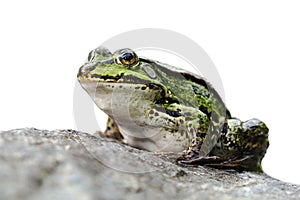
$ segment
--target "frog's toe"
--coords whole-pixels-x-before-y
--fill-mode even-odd
[[[196,164],[203,165],[215,163],[219,163],[224,161],[224,159],[219,158],[221,157],[215,156],[197,156],[199,157],[194,156],[194,157],[182,159],[183,158],[180,158],[176,161],[179,162],[181,164],[193,164],[198,165]]]

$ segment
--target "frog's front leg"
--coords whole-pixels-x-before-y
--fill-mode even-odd
[[[118,126],[113,118],[109,117],[107,122],[107,126],[105,131],[104,132],[98,131],[97,130],[97,134],[101,135],[102,136],[111,138],[121,141],[122,143],[124,139],[119,130]]]
[[[199,110],[192,107],[185,106],[176,104],[172,104],[167,107],[168,113],[172,113],[177,111],[181,111],[179,117],[174,117],[175,121],[178,121],[179,127],[180,127],[178,131],[178,136],[177,136],[179,140],[186,143],[183,153],[177,160],[187,160],[192,159],[199,156],[199,152],[202,145],[205,139],[207,131],[209,127],[209,118],[206,114]]]

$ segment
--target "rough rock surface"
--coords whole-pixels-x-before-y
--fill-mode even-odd
[[[300,199],[300,186],[285,183],[272,178],[265,174],[249,172],[238,173],[202,167],[179,166],[171,159],[124,145],[109,139],[71,130],[59,130],[51,131],[26,128],[0,132],[0,199],[104,199],[213,199]]]

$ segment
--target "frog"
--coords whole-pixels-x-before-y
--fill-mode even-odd
[[[87,92],[98,108],[108,115],[107,127],[104,132],[97,132],[102,136],[108,137],[137,148],[160,154],[174,155],[178,164],[190,166],[199,165],[224,169],[231,169],[239,171],[254,171],[263,172],[261,163],[269,145],[268,134],[269,130],[265,123],[256,118],[244,121],[232,116],[218,92],[206,78],[178,67],[172,66],[162,62],[138,56],[136,52],[129,48],[124,48],[117,50],[113,53],[107,48],[101,46],[94,49],[88,54],[88,58],[78,71],[77,78],[83,89]]]

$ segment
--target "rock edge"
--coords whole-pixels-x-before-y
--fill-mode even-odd
[[[32,128],[26,128],[0,132],[0,199],[88,199],[300,199],[300,186],[279,181],[263,173],[247,172],[239,173],[220,170],[199,166],[179,166],[171,159],[148,152],[136,149],[126,145],[118,143],[110,139],[72,130],[57,130],[51,131]]]

